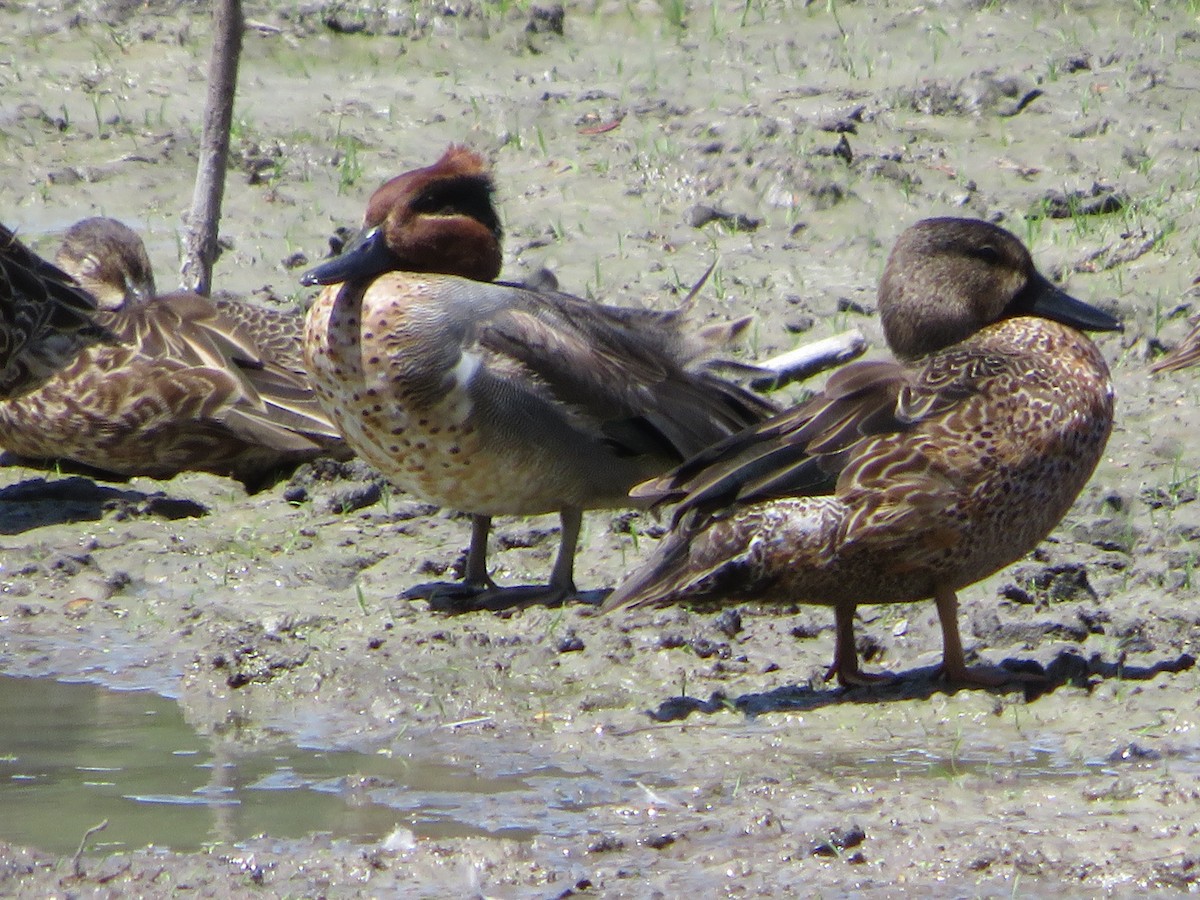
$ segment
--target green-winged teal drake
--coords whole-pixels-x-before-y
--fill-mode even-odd
[[[0,225],[0,400],[21,396],[37,388],[61,369],[74,356],[80,345],[100,337],[100,329],[95,325],[96,301],[65,273],[26,248],[7,227]]]
[[[499,273],[501,228],[492,204],[492,178],[485,160],[465,147],[452,146],[435,165],[400,175],[380,187],[370,199],[362,231],[339,256],[304,274],[303,283],[327,285],[308,313],[304,351],[317,393],[352,448],[400,487],[431,502],[473,515],[464,584],[424,586],[422,593],[440,590],[474,597],[477,603],[559,599],[574,594],[573,563],[583,509],[631,506],[628,489],[774,410],[767,402],[704,369],[700,360],[708,341],[688,333],[683,315],[606,307],[559,292],[491,282]],[[555,513],[562,517],[561,544],[548,587],[502,591],[491,582],[485,558],[492,516]]]
[[[70,229],[56,260],[94,295],[101,308],[93,316],[106,337],[79,345],[47,382],[21,397],[0,402],[0,446],[24,458],[68,460],[111,475],[168,477],[190,469],[237,477],[253,490],[264,486],[297,463],[326,453],[347,454],[339,435],[315,399],[301,357],[302,316],[189,293],[157,294],[144,246],[134,231],[111,219],[87,219]]]
[[[1038,273],[1025,246],[1008,231],[983,221],[939,217],[919,222],[901,235],[887,262],[879,292],[879,309],[887,342],[900,361],[862,361],[839,370],[813,399],[717,444],[670,473],[635,489],[633,495],[659,503],[678,502],[671,531],[648,560],[609,596],[603,609],[681,602],[810,603],[834,607],[837,655],[829,672],[846,685],[878,680],[859,669],[852,628],[856,605],[935,600],[943,629],[943,675],[951,681],[996,684],[1013,677],[1003,670],[967,667],[957,625],[957,591],[999,570],[1033,549],[1065,515],[1100,459],[1112,426],[1114,393],[1107,366],[1097,348],[1080,330],[1119,330],[1118,320],[1065,294]]]

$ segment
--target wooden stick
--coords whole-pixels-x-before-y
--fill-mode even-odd
[[[241,0],[218,0],[214,3],[213,42],[197,176],[191,211],[188,217],[181,277],[183,289],[207,295],[211,290],[212,269],[216,258],[218,227],[228,159],[232,114],[244,25]]]
[[[791,382],[804,380],[830,368],[844,364],[865,352],[867,345],[865,337],[856,329],[802,346],[764,361],[752,363],[751,369],[764,373],[750,381],[751,387],[756,390],[773,390]]]
[[[108,827],[109,821],[107,817],[98,824],[87,829],[82,837],[78,848],[72,859],[72,870],[75,878],[83,878],[82,857],[89,839],[96,834],[104,830]]]

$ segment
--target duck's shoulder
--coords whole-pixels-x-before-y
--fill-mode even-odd
[[[151,303],[102,311],[97,319],[113,337],[112,343],[135,350],[143,361],[169,367],[206,367],[216,369],[262,365],[262,359],[253,335],[238,322],[225,315],[210,297],[187,292],[159,295]]]
[[[243,331],[255,344],[259,353],[264,359],[299,372],[304,371],[302,344],[304,325],[304,318],[297,310],[271,307],[231,298],[218,298],[215,302],[216,310],[221,319]]]
[[[379,276],[361,291],[364,320],[370,318],[369,340],[389,341],[398,345],[435,343],[517,360],[534,370],[574,367],[580,375],[600,371],[610,378],[621,374],[659,379],[666,370],[683,362],[678,351],[668,351],[668,339],[652,323],[661,322],[672,334],[679,329],[672,315],[607,306],[554,290],[540,290],[502,282],[481,282],[452,275],[392,272]],[[337,288],[351,300],[359,288],[348,283]]]

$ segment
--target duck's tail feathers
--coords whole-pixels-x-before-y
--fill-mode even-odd
[[[744,541],[738,529],[726,527],[731,523],[718,522],[711,527],[697,531],[679,526],[666,536],[648,560],[612,592],[601,607],[601,612],[609,612],[621,607],[642,608],[681,602],[698,602],[742,599],[756,590],[757,572],[753,542]]]

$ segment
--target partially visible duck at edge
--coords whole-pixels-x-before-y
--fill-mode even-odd
[[[1196,321],[1187,335],[1171,350],[1162,356],[1151,365],[1151,373],[1158,373],[1179,371],[1194,365],[1200,361],[1200,321]]]
[[[1006,230],[978,220],[939,218],[919,222],[901,234],[888,260],[879,290],[879,308],[886,340],[899,361],[861,361],[835,372],[822,392],[805,403],[717,444],[663,477],[634,489],[634,495],[658,504],[678,501],[671,531],[646,562],[610,595],[602,609],[681,603],[801,603],[833,606],[836,621],[834,662],[827,675],[848,686],[892,679],[860,671],[852,627],[857,605],[935,600],[944,638],[941,674],[950,681],[994,685],[1019,677],[1003,669],[967,666],[957,623],[957,592],[1027,554],[1060,522],[1093,472],[1110,435],[1115,394],[1104,358],[1081,330],[1120,330],[1117,319],[1065,294],[1038,273],[1024,244]]]
[[[65,365],[82,345],[100,338],[101,330],[95,323],[96,301],[67,274],[26,248],[7,227],[0,225],[0,400],[21,396],[42,385]]]
[[[402,174],[381,186],[370,199],[360,235],[338,256],[303,275],[303,284],[326,286],[308,312],[304,352],[317,394],[353,449],[401,488],[433,503],[471,514],[473,525],[463,584],[423,585],[409,595],[463,598],[484,606],[527,601],[553,602],[575,595],[574,555],[584,509],[629,507],[628,488],[774,411],[770,403],[705,369],[702,360],[711,340],[688,330],[684,309],[660,312],[603,306],[552,290],[491,282],[501,270],[501,227],[492,203],[493,181],[485,160],[466,147],[452,145],[435,165]],[[554,513],[562,519],[560,546],[548,585],[499,589],[489,576],[486,555],[492,516]]]
[[[94,297],[99,309],[94,316],[107,338],[80,346],[53,377],[27,395],[0,403],[0,446],[22,458],[67,460],[108,475],[168,478],[184,471],[205,471],[237,478],[253,491],[267,486],[297,464],[323,454],[348,455],[340,437],[314,397],[301,359],[301,315],[183,292],[159,295],[142,241],[135,232],[113,219],[92,217],[70,228],[57,255],[57,263]]]

